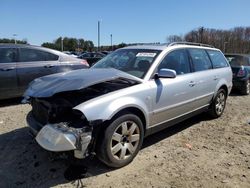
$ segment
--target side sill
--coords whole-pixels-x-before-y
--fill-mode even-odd
[[[190,113],[186,114],[182,116],[166,122],[160,124],[156,126],[149,127],[146,131],[145,137],[149,136],[150,135],[160,131],[174,125],[183,121],[190,118],[203,112],[207,110],[208,110],[209,107],[207,106],[204,107]]]

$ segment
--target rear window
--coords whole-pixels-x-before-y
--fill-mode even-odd
[[[249,66],[249,59],[247,57],[238,55],[226,55],[226,57],[228,61],[231,66],[243,66],[241,65],[245,66]]]
[[[207,50],[208,53],[212,62],[213,66],[213,68],[220,68],[227,67],[228,65],[228,64],[225,58],[224,59],[224,55],[219,51],[211,50]]]
[[[19,57],[21,62],[25,62],[42,61],[53,61],[58,60],[59,57],[57,55],[49,53],[49,52],[42,51],[40,50],[24,48],[21,48],[20,51]]]

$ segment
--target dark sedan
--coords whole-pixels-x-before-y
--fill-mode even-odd
[[[28,85],[33,79],[50,74],[85,68],[89,67],[88,63],[84,60],[72,57],[58,51],[42,47],[27,45],[4,44],[0,44],[0,99],[4,99],[22,96]]]
[[[95,63],[107,55],[104,54],[99,52],[86,52],[88,53],[84,53],[77,57],[83,59],[84,59],[88,62],[90,66],[94,65]]]
[[[240,54],[225,54],[225,55],[229,62],[232,68],[233,76],[233,88],[238,89],[241,93],[245,95],[249,95],[250,91],[250,55]]]

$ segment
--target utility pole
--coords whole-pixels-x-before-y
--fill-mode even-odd
[[[112,34],[110,34],[111,42],[111,49],[113,52],[113,47],[112,38]]]
[[[224,53],[226,53],[226,44],[229,42],[224,42]]]
[[[17,34],[13,34],[14,39],[15,43],[16,45],[17,43],[16,38]]]
[[[100,21],[98,21],[98,52],[100,49]]]
[[[61,50],[63,53],[63,37],[61,37]]]
[[[200,43],[203,43],[203,37],[204,27],[202,27],[199,29],[200,39]]]

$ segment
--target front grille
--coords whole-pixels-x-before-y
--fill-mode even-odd
[[[41,102],[34,99],[33,99],[31,103],[32,107],[32,113],[34,117],[36,120],[37,121],[42,124],[45,125],[48,121],[49,115],[48,117],[49,111],[48,107],[47,107]]]

